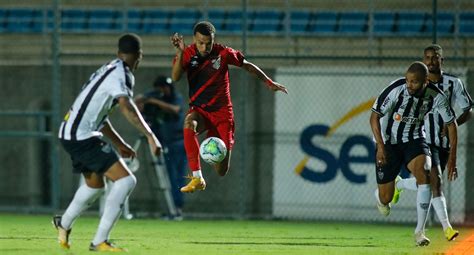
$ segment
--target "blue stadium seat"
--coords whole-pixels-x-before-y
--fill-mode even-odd
[[[437,34],[442,35],[448,35],[453,33],[454,25],[454,13],[442,12],[437,14]],[[426,27],[425,31],[430,34],[433,30],[432,15],[427,15],[426,23]]]
[[[33,18],[31,26],[31,32],[35,33],[39,33],[49,31],[50,23],[52,26],[52,20],[53,22],[52,15],[52,11],[49,9],[37,9],[35,10],[34,11]]]
[[[208,13],[208,19],[215,27],[218,32],[224,27],[226,16],[226,11],[222,9],[210,9]]]
[[[459,18],[459,33],[462,35],[467,35],[471,36],[474,35],[474,12],[463,12],[465,13],[460,13]]]
[[[290,27],[291,33],[304,33],[308,32],[308,30],[311,20],[312,15],[311,11],[304,10],[301,10],[297,11],[292,11],[290,14]]]
[[[420,34],[423,30],[425,23],[426,14],[423,12],[418,12],[411,11],[407,12],[402,12],[398,13],[398,20],[396,28],[397,34],[402,35],[407,35]]]
[[[339,24],[338,28],[339,27],[338,31],[342,33],[357,34],[361,34],[365,32],[366,31],[368,15],[367,13],[357,12],[341,12],[340,15]]]
[[[32,9],[9,9],[7,12],[6,31],[13,33],[25,33],[32,32],[33,19],[40,16],[40,12],[36,10]]]
[[[169,11],[161,10],[145,10],[144,12],[143,23],[143,32],[148,33],[169,33],[169,21],[170,13]]]
[[[258,33],[275,33],[281,31],[282,25],[282,18],[284,17],[284,13],[280,11],[272,10],[258,10],[253,13],[253,18],[250,24],[250,31]]]
[[[181,34],[192,34],[192,32],[194,25],[198,22],[202,15],[199,11],[192,9],[177,9],[173,14],[170,20],[170,27],[169,29],[171,33],[177,32]]]
[[[89,10],[88,28],[90,31],[95,32],[101,32],[112,31],[117,27],[118,27],[115,22],[116,22],[116,18],[118,17],[118,12],[113,10],[101,9],[100,9]]]
[[[143,31],[143,13],[141,10],[131,9],[133,10],[128,10],[127,15],[127,20],[128,18],[127,25],[127,31],[132,32],[139,33]]]
[[[228,11],[226,21],[223,29],[225,32],[234,33],[238,33],[242,31],[242,11],[238,10]]]
[[[85,10],[79,9],[64,9],[66,10],[62,10],[61,19],[61,29],[65,32],[86,32],[88,14]]]
[[[324,12],[318,12],[314,13],[315,17],[315,21],[313,17],[313,23],[310,27],[310,31],[312,32],[319,33],[330,34],[335,33],[337,25],[338,17],[338,13],[336,12],[322,11]]]
[[[395,13],[391,12],[375,12],[373,18],[373,30],[374,34],[379,35],[388,35],[393,33],[394,32],[395,20],[396,16]]]

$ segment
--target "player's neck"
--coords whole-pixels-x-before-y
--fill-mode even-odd
[[[429,81],[433,83],[437,83],[440,82],[441,78],[442,78],[442,74],[441,72],[439,73],[431,73],[431,71],[428,75],[428,77]]]

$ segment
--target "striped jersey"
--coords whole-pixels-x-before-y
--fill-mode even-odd
[[[416,139],[425,137],[424,128],[423,129],[425,115],[431,111],[439,113],[445,123],[452,123],[455,119],[454,113],[450,107],[448,100],[444,93],[434,85],[430,83],[426,86],[422,96],[418,97],[409,94],[405,78],[401,78],[394,81],[387,87],[383,90],[374,103],[372,111],[382,116],[381,120],[381,130],[384,143],[396,144],[405,143]]]
[[[224,108],[232,109],[232,104],[230,94],[229,69],[229,65],[242,66],[244,60],[244,56],[241,52],[220,44],[213,44],[212,50],[207,56],[203,57],[199,55],[195,44],[191,44],[183,51],[182,68],[187,72],[187,76],[189,87],[189,105],[199,107],[209,112],[214,112]]]
[[[99,68],[96,72],[92,74],[88,82],[84,84],[81,91],[68,112],[65,116],[59,130],[59,138],[66,140],[84,140],[96,136],[102,136],[100,130],[107,119],[110,112],[118,104],[118,98],[124,96],[129,97],[133,97],[134,76],[126,64],[121,59],[116,59]]]
[[[464,112],[471,109],[472,105],[472,100],[465,87],[460,79],[452,75],[445,73],[443,73],[439,82],[434,84],[441,90],[442,90],[447,97],[452,108],[456,107]],[[425,119],[425,125],[426,139],[427,143],[433,145],[447,149],[449,149],[449,140],[446,135],[442,136],[442,132],[444,124],[441,116],[436,112],[430,111]]]

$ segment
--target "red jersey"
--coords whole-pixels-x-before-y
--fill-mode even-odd
[[[233,49],[220,44],[215,43],[212,48],[211,52],[206,57],[202,57],[198,54],[198,50],[194,44],[189,45],[183,52],[182,68],[187,72],[187,76],[189,87],[189,105],[199,107],[208,112],[214,112],[224,108],[232,109],[232,104],[230,94],[230,87],[228,65],[242,66],[244,58],[243,54],[239,51]]]

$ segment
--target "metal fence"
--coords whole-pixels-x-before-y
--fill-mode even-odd
[[[3,92],[0,102],[0,159],[0,211],[52,212],[64,209],[77,188],[80,179],[71,173],[69,158],[58,145],[55,137],[61,115],[65,112],[87,78],[98,66],[114,57],[118,35],[128,31],[136,32],[143,37],[145,55],[142,68],[136,72],[136,94],[148,90],[156,74],[170,74],[170,65],[174,51],[169,42],[169,36],[176,31],[184,33],[186,42],[191,43],[192,26],[197,20],[210,19],[218,28],[217,41],[244,51],[248,59],[261,67],[270,75],[289,88],[290,95],[272,94],[260,82],[239,69],[231,69],[231,87],[236,119],[236,141],[229,175],[221,179],[205,164],[204,174],[209,185],[207,191],[186,196],[185,215],[199,217],[249,217],[369,221],[380,219],[374,206],[372,191],[376,187],[370,156],[373,149],[368,121],[368,102],[394,78],[401,76],[410,62],[421,59],[423,48],[435,40],[445,48],[446,69],[460,76],[471,90],[474,53],[470,47],[474,39],[471,15],[474,11],[471,1],[393,1],[356,3],[350,1],[167,1],[123,0],[118,6],[116,1],[89,2],[63,1],[26,1],[20,5],[4,4],[0,10],[0,70]],[[468,171],[472,156],[472,122],[460,128],[459,167],[464,178],[445,186],[452,220],[457,223],[472,222],[474,213],[469,196],[474,178]],[[150,165],[141,153],[143,163],[137,174],[139,184],[130,198],[130,209],[134,214],[155,215],[165,212]],[[405,192],[389,221],[415,222],[414,193]],[[138,137],[132,127],[118,115],[111,120],[131,145]],[[305,151],[301,145],[306,139],[326,156]],[[317,132],[318,128],[333,128],[333,133],[325,136]],[[177,83],[180,92],[187,96],[186,81]]]

